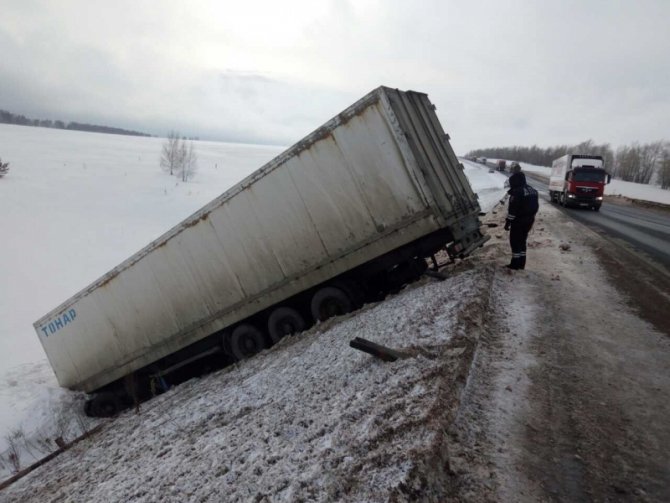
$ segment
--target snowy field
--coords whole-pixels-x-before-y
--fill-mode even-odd
[[[68,412],[81,407],[81,397],[59,388],[32,327],[34,321],[281,152],[282,147],[202,142],[195,142],[199,169],[193,181],[182,183],[160,171],[159,161],[162,139],[121,136],[5,125],[0,125],[0,157],[11,165],[9,175],[0,180],[0,232],[6,237],[0,250],[0,276],[3,286],[0,292],[0,456],[6,451],[10,434],[22,434],[33,441],[32,452],[23,452],[24,462],[41,457],[40,439],[53,438],[63,431],[69,437],[81,427],[81,419]],[[466,163],[466,173],[479,196],[482,209],[490,209],[503,195],[504,176]],[[0,464],[0,478],[11,468]]]

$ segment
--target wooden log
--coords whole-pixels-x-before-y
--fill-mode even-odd
[[[390,348],[387,347],[362,338],[357,337],[350,341],[350,347],[359,350],[386,361],[391,362],[400,359],[408,358],[410,355],[401,351]]]

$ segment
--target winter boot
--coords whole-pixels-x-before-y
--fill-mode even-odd
[[[518,257],[513,257],[510,264],[509,264],[504,267],[506,267],[513,270],[517,270],[521,268],[520,265],[520,258]]]

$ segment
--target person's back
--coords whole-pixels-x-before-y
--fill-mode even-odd
[[[508,192],[510,197],[509,201],[508,212],[505,225],[505,230],[510,230],[510,243],[512,250],[512,261],[507,267],[511,269],[524,269],[526,261],[526,245],[527,237],[533,225],[535,216],[539,208],[538,193],[534,188],[526,183],[525,175],[521,172],[518,172],[509,177],[510,188]]]
[[[523,188],[523,198],[522,211],[525,216],[534,218],[539,208],[538,194],[536,190],[530,185],[526,184]]]
[[[510,188],[508,192],[510,196],[508,214],[508,218],[512,220],[521,219],[527,220],[534,217],[537,212],[539,207],[537,191],[531,186],[526,183],[525,175],[521,172],[517,172],[509,177]]]

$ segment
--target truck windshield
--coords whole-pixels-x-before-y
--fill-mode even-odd
[[[573,180],[579,182],[603,182],[605,178],[605,174],[603,170],[575,170],[573,173]]]

